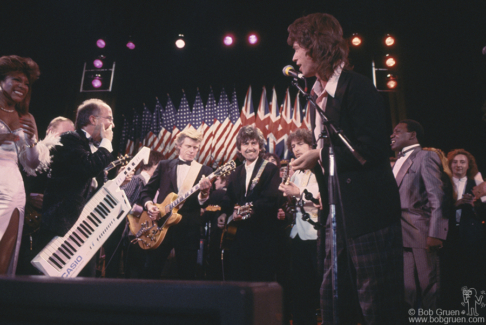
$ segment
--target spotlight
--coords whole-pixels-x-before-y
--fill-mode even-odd
[[[228,35],[224,37],[223,43],[227,46],[229,46],[233,44],[234,40],[232,36],[230,35]]]
[[[95,88],[100,88],[102,85],[102,83],[99,77],[96,77],[96,78],[92,80],[92,86]]]
[[[394,37],[389,35],[388,33],[385,37],[384,42],[386,46],[390,47],[394,45],[395,43],[395,39]]]
[[[135,49],[135,45],[132,41],[128,41],[126,45],[128,49],[132,50]]]
[[[354,33],[351,38],[351,44],[356,47],[360,46],[362,43],[362,38],[358,35],[360,34]]]
[[[394,67],[396,65],[396,61],[394,57],[389,55],[388,53],[385,57],[385,65],[390,68]]]
[[[387,75],[387,80],[386,85],[388,89],[392,90],[397,88],[398,84],[397,80],[395,79],[397,78],[390,74]]]
[[[96,43],[96,45],[100,48],[104,48],[106,45],[105,41],[102,39],[98,39]]]
[[[177,48],[181,49],[185,47],[185,41],[183,40],[184,36],[183,34],[178,34],[179,38],[176,40],[175,44]]]
[[[99,59],[95,59],[93,62],[94,67],[100,69],[98,68],[102,68],[103,64],[103,61]]]
[[[254,45],[258,42],[258,36],[254,33],[253,33],[248,36],[248,40],[249,44]]]

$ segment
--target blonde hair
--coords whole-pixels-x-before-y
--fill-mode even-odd
[[[74,123],[69,119],[65,117],[61,116],[54,118],[49,124],[47,128],[47,130],[49,130],[56,129],[58,125],[62,122],[69,122],[73,124],[74,126]]]
[[[203,135],[199,132],[194,129],[191,128],[189,129],[184,130],[177,135],[175,140],[176,146],[176,147],[180,147],[186,138],[189,138],[199,143],[201,143],[203,139]]]

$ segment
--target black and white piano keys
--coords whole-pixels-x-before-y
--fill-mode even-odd
[[[123,190],[118,189],[113,196],[107,189],[103,188],[88,203],[84,208],[80,218],[67,234],[63,238],[55,237],[31,263],[48,276],[75,277],[98,250],[127,213],[130,209],[130,206]],[[114,196],[120,196],[117,200]]]

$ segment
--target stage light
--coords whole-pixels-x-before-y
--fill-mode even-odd
[[[385,38],[384,42],[386,46],[390,47],[394,45],[395,43],[395,39],[394,37],[389,35],[388,33],[385,37]]]
[[[98,39],[96,43],[96,45],[100,48],[104,48],[106,45],[105,41],[102,39]]]
[[[184,35],[179,33],[178,38],[175,43],[176,47],[180,49],[184,48],[186,44],[184,40]]]
[[[175,44],[177,48],[181,49],[185,47],[185,41],[181,39],[180,39],[176,41]]]
[[[253,33],[248,36],[248,41],[251,45],[255,45],[258,41],[258,36],[255,34]]]
[[[228,46],[232,45],[234,41],[232,36],[228,35],[226,36],[225,36],[223,41],[226,46]]]
[[[102,85],[102,83],[99,77],[96,77],[96,78],[92,80],[92,86],[95,88],[100,88]]]
[[[103,61],[99,59],[95,59],[93,62],[94,67],[99,68],[97,69],[102,68],[103,65]]]
[[[360,46],[362,43],[362,38],[356,33],[354,33],[351,38],[351,44],[356,47]]]
[[[385,57],[385,65],[390,68],[392,68],[396,65],[396,61],[394,57],[389,55],[388,53]]]
[[[397,80],[396,79],[393,75],[389,74],[387,76],[387,80],[386,85],[388,89],[392,90],[397,88],[398,84]]]
[[[135,49],[135,45],[132,41],[128,41],[126,45],[128,49],[132,50]]]

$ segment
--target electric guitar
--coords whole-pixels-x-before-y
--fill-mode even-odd
[[[236,235],[237,228],[240,221],[233,221],[233,214],[228,219],[222,233],[220,243],[220,247],[223,251],[229,249]],[[253,205],[251,201],[242,206],[235,205],[235,209],[237,214],[242,216],[241,220],[245,220],[251,217],[251,213],[254,211],[252,209]]]
[[[131,231],[135,236],[131,243],[138,243],[142,249],[149,250],[157,248],[163,241],[170,226],[174,225],[179,223],[182,217],[178,212],[180,206],[186,199],[200,188],[198,183],[187,192],[178,197],[176,193],[169,193],[161,204],[156,204],[160,211],[161,217],[157,220],[152,220],[147,211],[143,211],[139,218],[131,214],[128,215],[129,225]],[[236,167],[235,161],[231,161],[220,167],[206,178],[212,180],[217,177],[230,174]]]

